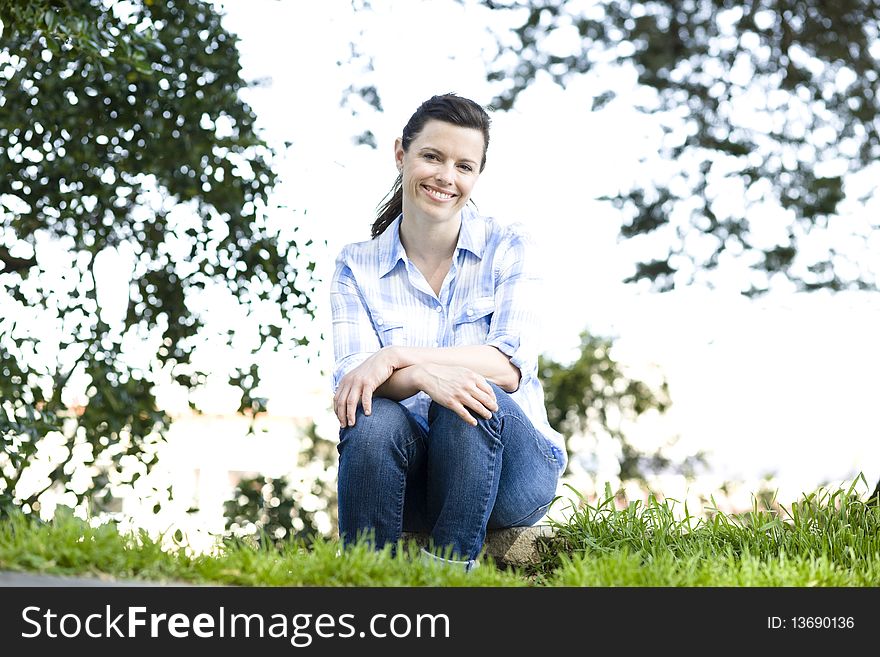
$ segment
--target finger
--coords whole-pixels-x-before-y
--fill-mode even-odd
[[[347,389],[348,387],[344,380],[340,384],[334,397],[334,411],[339,421],[341,426],[345,426],[344,406],[344,402],[347,397]]]
[[[345,397],[344,388],[339,388],[334,398],[334,411],[342,429],[345,426],[344,401]]]
[[[477,426],[478,422],[468,410],[464,405],[459,403],[449,407],[466,422],[472,426]]]
[[[339,419],[341,427],[345,428],[345,427],[349,426],[348,419],[347,406],[350,393],[346,390],[345,394],[341,396],[337,404],[337,415]]]
[[[494,405],[493,411],[497,409],[497,401],[494,389],[492,387],[486,379],[481,377],[478,381],[477,384],[478,389],[486,395],[489,402],[488,406]]]
[[[371,413],[372,396],[373,390],[369,387],[365,385],[361,393],[361,402],[363,409],[365,415],[369,416]]]
[[[480,403],[481,407],[485,408],[488,415],[487,419],[492,416],[490,415],[499,409],[497,402],[494,396],[488,394],[483,391],[478,389],[474,394],[475,400]]]
[[[348,422],[348,426],[354,426],[356,419],[356,411],[359,399],[359,396],[355,390],[351,390],[345,404],[346,416]]]
[[[478,415],[479,415],[485,419],[491,419],[492,416],[492,412],[487,404],[492,402],[484,402],[476,397],[471,397],[465,401],[464,405]],[[472,415],[470,419],[473,419]]]
[[[487,388],[478,384],[476,384],[471,392],[471,396],[480,404],[481,408],[477,409],[479,413],[488,419],[492,413],[498,410],[497,400],[491,387]],[[484,407],[489,414],[487,417],[483,410]]]

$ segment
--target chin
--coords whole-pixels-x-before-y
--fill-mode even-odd
[[[435,208],[427,209],[426,214],[437,221],[450,221],[456,219],[459,215],[461,208],[457,207],[458,208]]]

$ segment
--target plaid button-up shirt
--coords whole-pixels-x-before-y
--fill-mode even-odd
[[[438,296],[407,257],[399,238],[400,216],[376,239],[346,245],[338,256],[331,286],[332,325],[335,360],[332,385],[335,391],[344,375],[384,346],[446,347],[483,344],[497,347],[521,371],[520,387],[511,395],[536,427],[547,439],[563,472],[566,462],[564,438],[548,424],[542,387],[537,375],[541,314],[538,309],[541,282],[532,264],[531,241],[518,225],[508,226],[481,216],[468,207],[462,210],[461,228],[451,267]],[[431,399],[423,391],[400,402],[425,424]]]

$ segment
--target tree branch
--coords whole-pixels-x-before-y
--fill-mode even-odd
[[[9,272],[20,272],[29,269],[37,264],[35,257],[27,258],[21,258],[12,256],[7,248],[0,246],[0,263],[2,263],[2,271]]]

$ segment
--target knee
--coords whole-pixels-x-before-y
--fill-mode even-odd
[[[467,431],[474,430],[482,434],[484,429],[496,433],[500,428],[501,419],[509,410],[511,404],[515,404],[508,393],[507,393],[494,383],[488,382],[494,391],[498,409],[488,419],[468,409],[469,414],[477,421],[477,426],[468,423],[456,412],[435,402],[431,403],[428,416],[429,424],[432,428],[441,428],[445,431],[450,429]]]
[[[387,449],[403,447],[407,441],[412,439],[408,416],[403,406],[396,402],[385,398],[374,398],[370,415],[366,415],[359,404],[354,425],[340,430],[339,454],[353,455],[361,452],[368,456],[372,454],[376,455],[384,453]]]
[[[512,399],[511,394],[492,382],[488,382],[491,387],[492,388],[500,411],[504,411],[510,408],[511,405],[516,406],[516,402]]]
[[[477,421],[476,426],[467,422],[455,412],[438,404],[434,404],[431,409],[429,422],[430,428],[428,443],[430,453],[436,458],[455,461],[472,459],[475,450],[479,452],[493,449],[497,442],[500,431],[500,422],[495,415],[488,419],[472,414]]]
[[[475,427],[467,422],[456,412],[436,402],[432,402],[429,408],[428,419],[429,424],[433,432],[439,430],[445,433],[449,428],[456,432],[463,431],[467,431]],[[485,421],[485,419],[476,414],[471,412],[472,417],[478,421]]]

